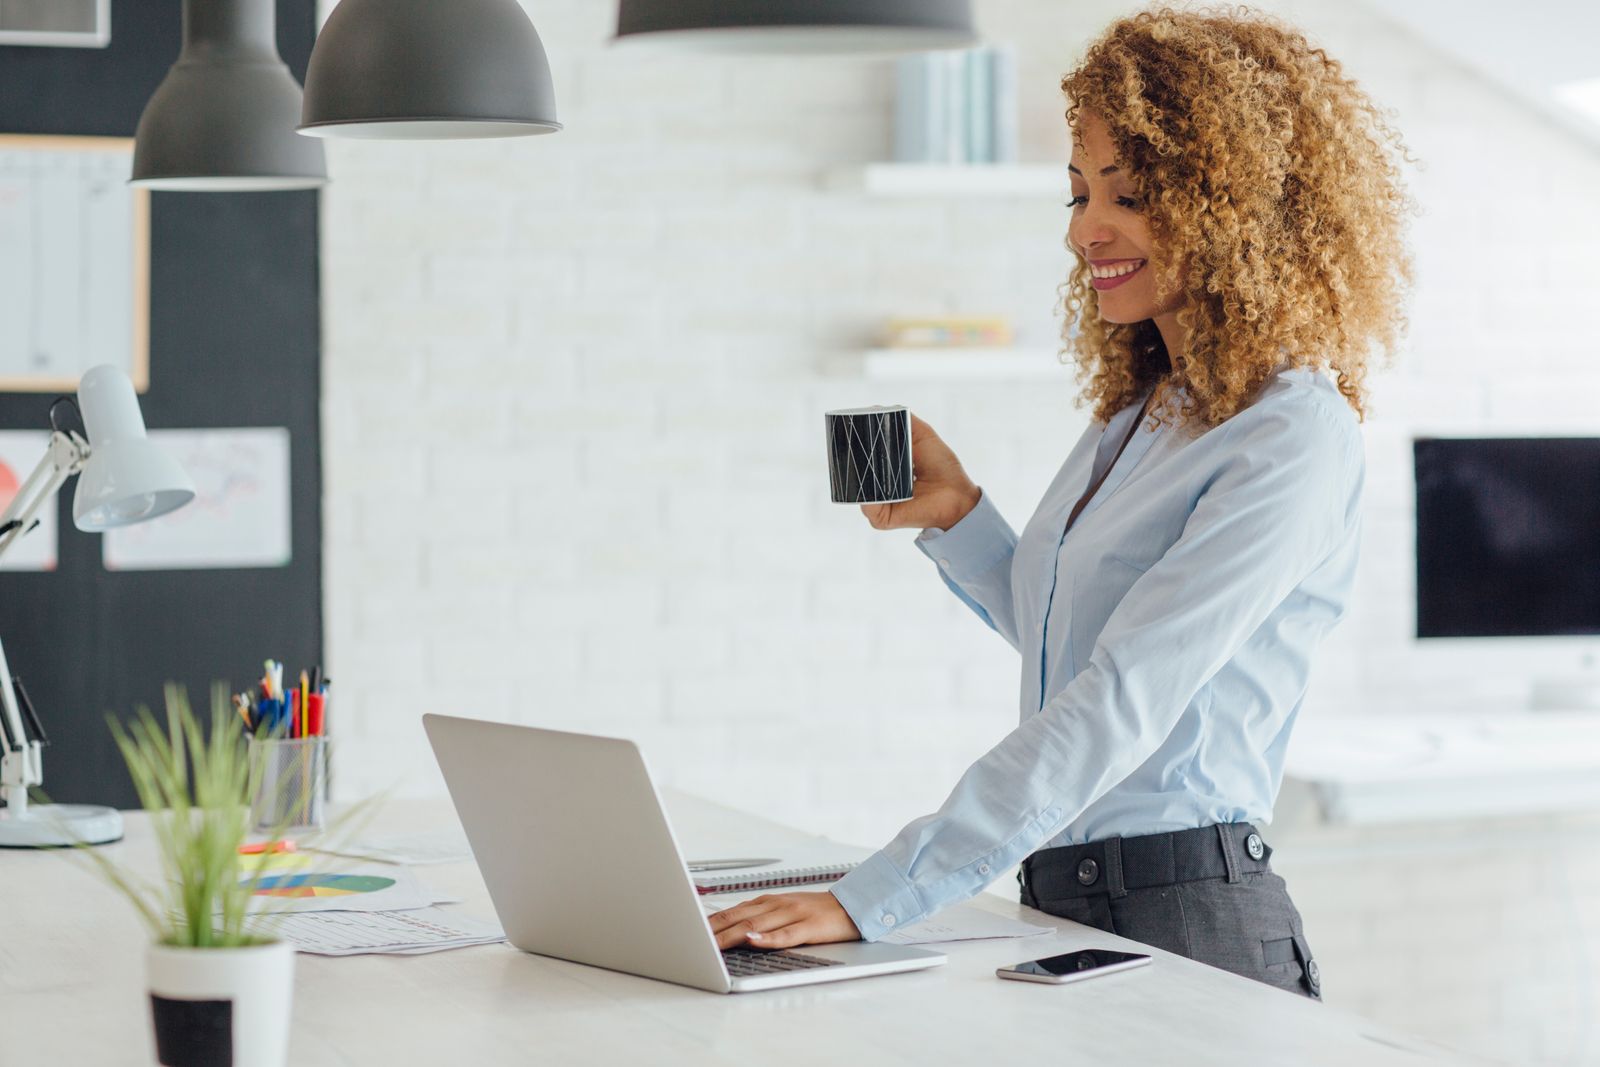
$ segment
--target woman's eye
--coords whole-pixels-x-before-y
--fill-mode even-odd
[[[1119,205],[1129,209],[1136,209],[1138,205],[1135,199],[1127,197],[1120,197],[1116,199]],[[1066,204],[1069,208],[1079,206],[1087,201],[1087,195],[1080,195],[1070,199]]]

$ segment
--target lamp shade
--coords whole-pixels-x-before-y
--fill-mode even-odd
[[[799,53],[814,54],[881,53],[961,48],[977,43],[969,0],[620,0],[615,44],[675,51],[707,53]]]
[[[275,0],[183,0],[183,45],[180,55],[146,105],[137,128],[131,184],[155,189],[228,192],[316,188],[327,181],[323,147],[296,135],[302,90],[276,51]]]
[[[315,43],[308,67],[300,132],[309,136],[404,140],[510,137],[559,131],[548,59],[535,28],[516,0],[342,0],[329,16]]]
[[[190,477],[172,457],[149,440],[131,381],[125,372],[108,364],[87,370],[79,384],[78,397],[90,444],[90,454],[80,475],[73,502],[74,523],[79,529],[94,532],[141,522],[174,510],[192,500],[197,493]]]

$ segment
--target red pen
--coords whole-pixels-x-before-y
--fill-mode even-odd
[[[325,703],[326,699],[325,694],[313,693],[308,698],[309,713],[308,717],[309,725],[308,730],[309,736],[322,736],[324,732]]]
[[[290,728],[289,735],[291,739],[303,737],[300,710],[300,692],[298,688],[290,692]]]

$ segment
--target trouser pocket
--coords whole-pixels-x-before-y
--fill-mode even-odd
[[[1246,873],[1236,883],[1220,878],[1187,883],[1177,886],[1186,915],[1194,959],[1288,991],[1317,998],[1321,982],[1311,983],[1311,958],[1299,917],[1281,879],[1269,871]]]
[[[1284,988],[1303,993],[1315,999],[1321,999],[1320,969],[1311,954],[1303,934],[1297,933],[1287,937],[1262,939],[1262,957],[1265,970],[1264,980]]]

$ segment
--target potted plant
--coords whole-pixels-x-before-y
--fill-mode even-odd
[[[210,729],[202,728],[182,688],[169,683],[165,690],[166,722],[163,726],[145,706],[126,728],[113,718],[110,724],[156,838],[162,870],[160,884],[150,884],[93,848],[83,848],[101,875],[131,902],[152,934],[147,970],[156,1060],[165,1067],[197,1067],[228,1063],[237,1067],[282,1067],[286,1060],[295,947],[270,935],[270,915],[250,914],[249,901],[271,858],[269,850],[247,858],[238,852],[250,830],[249,802],[261,771],[233,714],[225,686],[213,688]]]

